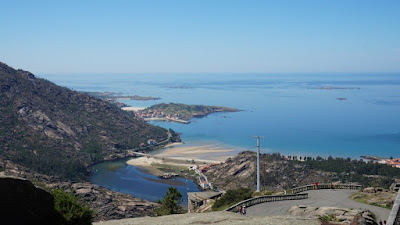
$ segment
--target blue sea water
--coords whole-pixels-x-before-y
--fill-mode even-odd
[[[193,119],[190,125],[165,122],[151,122],[154,124],[181,132],[183,141],[190,145],[212,143],[233,148],[238,152],[246,149],[255,150],[255,135],[265,137],[261,142],[261,152],[279,152],[286,155],[313,156],[332,156],[357,158],[361,155],[374,155],[384,157],[399,157],[400,143],[400,74],[118,74],[86,75],[76,74],[74,75],[44,75],[40,76],[61,85],[80,91],[118,92],[124,95],[135,95],[161,97],[162,99],[154,101],[124,101],[124,103],[134,106],[149,106],[162,102],[166,103],[173,102],[191,104],[218,105],[237,108],[244,111],[232,113],[216,113],[203,118]],[[355,89],[317,89],[326,86]],[[348,100],[337,100],[338,97],[344,97]]]
[[[61,85],[79,91],[118,92],[122,95],[134,95],[160,97],[163,99],[152,101],[123,101],[130,106],[145,107],[155,104],[172,102],[190,104],[218,105],[236,108],[244,111],[229,113],[217,113],[208,115],[207,118],[193,118],[190,124],[184,124],[165,122],[152,122],[153,124],[167,128],[171,128],[182,134],[182,138],[186,145],[211,145],[232,148],[235,153],[245,150],[256,150],[256,142],[253,136],[265,136],[261,141],[261,152],[279,152],[286,155],[336,157],[346,157],[357,158],[362,155],[373,155],[383,157],[400,157],[400,74],[249,74],[122,74],[84,75],[77,74],[73,75],[44,75],[40,76]],[[155,201],[162,198],[170,185],[162,184],[149,180],[157,177],[138,171],[135,167],[118,162],[116,167],[113,161],[95,165],[91,179],[92,183],[148,200]],[[186,186],[175,186],[183,193],[185,201],[187,191],[198,191],[196,185],[190,181],[185,181]],[[318,89],[327,86],[354,89]],[[336,100],[341,97],[348,100]]]

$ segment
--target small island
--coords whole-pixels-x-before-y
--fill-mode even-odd
[[[159,100],[162,98],[158,97],[145,96],[133,95],[129,95],[125,96],[120,94],[122,93],[104,92],[85,92],[88,94],[94,97],[111,102],[114,102],[122,100],[135,100],[142,101],[155,100]]]
[[[193,105],[189,105],[176,103],[160,103],[162,104],[157,104],[143,110],[138,111],[134,114],[139,118],[143,118],[145,120],[162,120],[167,121],[178,122],[188,124],[190,119],[194,117],[202,117],[206,116],[211,113],[218,112],[236,112],[240,111],[238,109],[220,106]]]
[[[309,89],[314,89],[329,90],[347,90],[345,89],[352,90],[357,89],[357,90],[361,88],[357,87],[343,87],[327,86],[323,86],[321,87],[311,88]]]

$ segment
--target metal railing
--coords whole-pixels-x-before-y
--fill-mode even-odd
[[[292,189],[293,194],[302,192],[310,190],[323,189],[331,189],[331,184],[324,183],[322,184],[318,184],[318,186],[316,188],[315,185],[307,185],[295,188]],[[349,184],[334,184],[332,187],[334,189],[344,189],[357,190],[361,190],[362,188],[362,186],[361,185]]]
[[[237,212],[239,211],[239,207],[244,206],[248,207],[254,205],[267,202],[281,201],[288,200],[294,200],[307,199],[308,197],[308,193],[304,193],[300,194],[280,195],[278,195],[262,196],[248,199],[240,202],[224,210],[227,211],[233,212]]]

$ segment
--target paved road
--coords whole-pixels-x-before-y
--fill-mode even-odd
[[[387,220],[391,210],[383,208],[366,204],[360,203],[348,198],[348,197],[358,191],[354,190],[313,190],[305,192],[309,194],[309,198],[302,200],[293,200],[264,203],[252,206],[248,208],[247,213],[249,215],[265,216],[276,215],[289,215],[289,210],[291,206],[299,205],[318,206],[322,207],[324,206],[344,208],[363,209],[368,209],[376,215],[378,221],[381,220]]]

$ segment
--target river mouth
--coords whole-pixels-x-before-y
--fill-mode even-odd
[[[198,192],[200,191],[197,185],[192,180],[183,178],[167,179],[162,179],[154,175],[149,174],[134,166],[125,164],[128,159],[121,160],[98,163],[92,167],[92,176],[90,177],[90,181],[95,184],[115,191],[131,195],[138,198],[155,202],[163,198],[169,187],[174,187],[182,193],[182,205],[187,205],[187,192]]]

